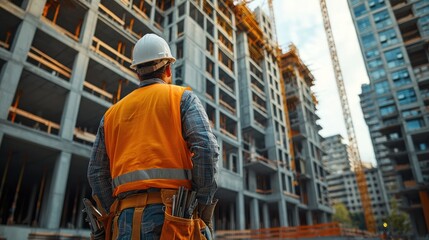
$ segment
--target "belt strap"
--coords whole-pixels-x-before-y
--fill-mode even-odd
[[[135,208],[133,218],[132,235],[132,239],[140,239],[141,221],[144,209],[146,205],[162,203],[161,192],[150,192],[146,193],[141,193],[129,196],[123,199],[118,199],[112,204],[111,211],[114,212],[113,225],[113,230],[112,239],[116,239],[119,233],[118,224],[118,219],[120,214],[124,209],[131,208]]]
[[[140,193],[135,195],[131,195],[123,199],[119,200],[118,201],[118,206],[116,211],[120,212],[121,211],[127,208],[132,208],[143,207],[147,205],[152,204],[162,203],[161,193],[159,192],[150,192],[148,193]]]

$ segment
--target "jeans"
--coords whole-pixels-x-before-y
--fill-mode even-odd
[[[143,213],[141,224],[141,240],[158,240],[160,237],[164,220],[164,204],[152,204],[146,206]],[[119,232],[117,240],[132,240],[132,226],[133,220],[134,208],[130,208],[128,209],[124,209],[121,213],[118,220],[118,228]],[[211,240],[210,230],[206,227],[202,232],[207,240]]]
[[[164,220],[163,204],[152,204],[146,206],[144,210],[142,219],[141,224],[141,240],[159,240]],[[119,217],[118,222],[119,233],[117,240],[131,240],[132,234],[132,226],[133,220],[134,208],[130,208],[122,211]]]

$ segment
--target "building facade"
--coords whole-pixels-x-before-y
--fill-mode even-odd
[[[294,180],[295,194],[299,195],[301,203],[307,206],[318,214],[324,219],[330,219],[331,211],[328,196],[326,177],[327,173],[322,161],[322,156],[325,154],[321,147],[321,143],[322,137],[318,134],[321,129],[317,122],[319,118],[316,112],[316,107],[317,101],[311,89],[314,84],[314,77],[299,56],[298,51],[292,44],[289,51],[281,55],[281,68],[285,91],[288,117],[290,129],[290,137],[292,141],[290,148],[294,159],[292,168],[296,172]]]
[[[347,146],[344,141],[341,135],[335,135],[331,136],[325,137],[322,143],[322,148],[327,154],[323,156],[325,167],[326,165],[329,172],[326,178],[327,179],[329,199],[334,206],[337,203],[343,203],[351,214],[359,214],[363,215],[360,193],[356,181],[356,175],[352,170],[348,156]],[[372,210],[378,231],[383,231],[382,225],[389,213],[389,204],[382,176],[380,170],[377,168],[363,166],[366,182],[368,189],[369,200],[371,201]]]
[[[348,2],[356,29],[364,60],[370,80],[370,84],[362,86],[361,103],[365,119],[368,125],[378,164],[382,173],[390,197],[396,197],[400,200],[402,209],[406,210],[410,215],[414,232],[419,236],[427,236],[429,228],[429,195],[428,191],[429,175],[429,106],[428,96],[429,88],[429,59],[428,55],[429,25],[429,1],[393,0],[388,1],[382,0],[349,0]]]
[[[132,48],[136,41],[146,33],[156,33],[169,42],[173,55],[178,59],[174,65],[173,83],[191,87],[203,103],[220,146],[219,176],[217,196],[220,200],[215,210],[215,230],[277,227],[326,222],[330,211],[325,200],[317,200],[312,206],[300,202],[300,195],[318,190],[313,184],[298,194],[294,185],[294,173],[289,151],[287,128],[281,91],[281,79],[273,37],[274,25],[262,11],[251,12],[245,5],[234,5],[232,1],[213,0],[209,1],[95,0],[12,0],[1,2],[0,9],[0,119],[0,166],[2,177],[0,192],[0,234],[12,239],[26,238],[30,232],[47,231],[88,236],[88,228],[81,213],[83,197],[90,198],[91,194],[86,178],[88,159],[100,120],[110,106],[138,87],[138,79],[130,69]],[[321,180],[315,180],[319,186],[324,186]]]
[[[349,160],[347,146],[344,141],[344,140],[340,134],[336,134],[338,135],[328,136],[323,139],[321,144],[322,148],[326,154],[322,156],[322,161],[328,172],[328,174],[351,170],[351,164]]]

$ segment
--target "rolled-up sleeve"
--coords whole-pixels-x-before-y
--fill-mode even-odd
[[[95,142],[94,142],[89,162],[87,174],[88,180],[90,185],[92,189],[92,195],[95,195],[99,198],[104,209],[108,212],[111,204],[113,203],[114,199],[112,195],[113,192],[112,187],[112,181],[110,173],[110,162],[106,152],[105,144],[104,139],[104,117],[100,123],[97,133]]]
[[[185,91],[182,97],[181,104],[182,129],[184,139],[187,143],[190,150],[193,154],[192,159],[193,164],[192,175],[192,180],[193,190],[197,190],[197,197],[200,203],[205,204],[210,204],[217,189],[216,177],[218,169],[217,166],[219,154],[219,147],[216,138],[211,129],[208,117],[202,104],[195,94],[190,91]]]

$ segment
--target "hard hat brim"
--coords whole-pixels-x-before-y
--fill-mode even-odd
[[[172,64],[177,60],[173,57],[164,57],[160,58],[156,58],[150,59],[147,60],[134,63],[131,65],[130,66],[131,69],[136,70],[138,65],[143,64],[149,62],[160,60],[168,59],[170,64]]]

